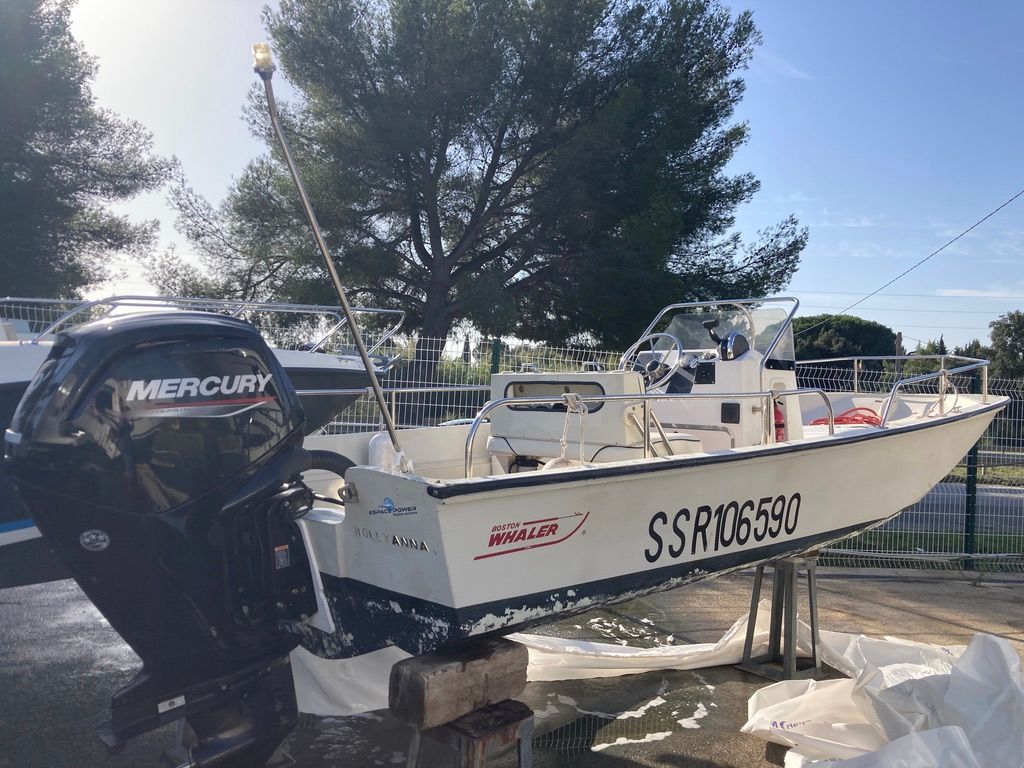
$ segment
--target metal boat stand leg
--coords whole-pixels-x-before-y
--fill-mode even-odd
[[[740,669],[774,680],[805,678],[820,678],[821,668],[816,585],[816,556],[786,558],[757,566],[754,577],[748,623]],[[773,570],[770,628],[767,653],[756,657],[752,655],[757,612],[766,566]],[[808,621],[811,631],[811,657],[797,657],[797,612],[798,576],[801,571],[806,572],[808,584]]]

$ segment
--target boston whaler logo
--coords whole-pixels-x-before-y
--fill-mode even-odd
[[[125,402],[132,403],[171,400],[170,403],[141,404],[132,409],[149,418],[184,417],[221,417],[232,416],[274,400],[274,395],[264,394],[273,377],[271,373],[257,373],[222,376],[169,378],[130,381]]]
[[[562,543],[578,533],[589,517],[589,510],[585,513],[577,512],[569,515],[533,520],[504,523],[492,526],[488,536],[487,552],[475,556],[474,561]]]

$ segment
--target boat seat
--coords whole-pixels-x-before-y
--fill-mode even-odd
[[[0,341],[17,341],[19,337],[16,329],[13,323],[5,321],[0,321]]]
[[[519,457],[550,459],[562,456],[561,441],[565,435],[567,459],[577,461],[581,458],[580,443],[582,436],[584,462],[604,462],[643,458],[645,437],[640,426],[645,415],[641,400],[613,400],[586,403],[584,413],[567,413],[565,403],[515,404],[493,410],[490,414],[490,437],[487,443],[488,453],[505,464]],[[584,397],[641,395],[646,391],[639,372],[617,370],[549,373],[503,373],[492,376],[492,400],[539,397],[557,397],[574,393]],[[670,433],[669,439],[674,455],[702,451],[700,439],[688,433]],[[659,455],[667,455],[659,434],[651,429],[651,438]]]

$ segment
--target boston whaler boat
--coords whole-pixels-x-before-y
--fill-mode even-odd
[[[5,434],[6,458],[24,502],[81,587],[143,661],[143,671],[112,699],[112,721],[100,734],[109,746],[184,716],[193,735],[187,766],[257,766],[270,755],[298,718],[287,654],[299,644],[325,659],[344,658],[393,645],[415,654],[512,631],[752,564],[810,550],[882,522],[921,497],[973,446],[1006,400],[987,395],[984,360],[900,381],[885,395],[797,388],[792,323],[798,301],[778,297],[672,305],[662,310],[614,370],[564,373],[499,373],[492,377],[491,399],[470,424],[397,431],[375,376],[369,378],[387,429],[379,433],[304,436],[302,405],[283,367],[254,328],[234,318],[183,312],[115,317],[60,332]],[[273,104],[269,50],[257,48],[257,68],[265,85],[274,126],[344,312],[349,306],[280,130]],[[960,392],[954,377],[982,370],[981,394]],[[370,360],[356,332],[361,359]]]
[[[304,427],[306,435],[318,430],[364,392],[370,380],[361,360],[345,350],[346,320],[338,308],[325,306],[174,297],[116,296],[87,301],[10,297],[0,298],[0,428],[6,428],[30,382],[50,351],[57,333],[88,321],[134,313],[175,310],[213,312],[247,319],[259,325],[268,339],[273,338],[273,350],[299,394],[305,416]],[[0,466],[0,588],[70,577],[68,571],[54,556],[23,506],[10,494],[4,469]],[[368,350],[373,353],[397,331],[405,315],[399,310],[356,307],[354,311],[362,327],[373,326],[375,344]],[[391,361],[375,356],[374,365],[377,372],[383,374]]]

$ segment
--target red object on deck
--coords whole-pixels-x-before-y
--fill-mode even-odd
[[[860,425],[881,426],[881,420],[878,414],[873,409],[866,407],[855,407],[849,409],[834,417],[834,424],[839,425]],[[811,421],[809,425],[822,425],[828,423],[828,417],[822,417]]]
[[[775,438],[776,442],[782,442],[787,439],[784,415],[777,401],[774,406],[774,416]]]

